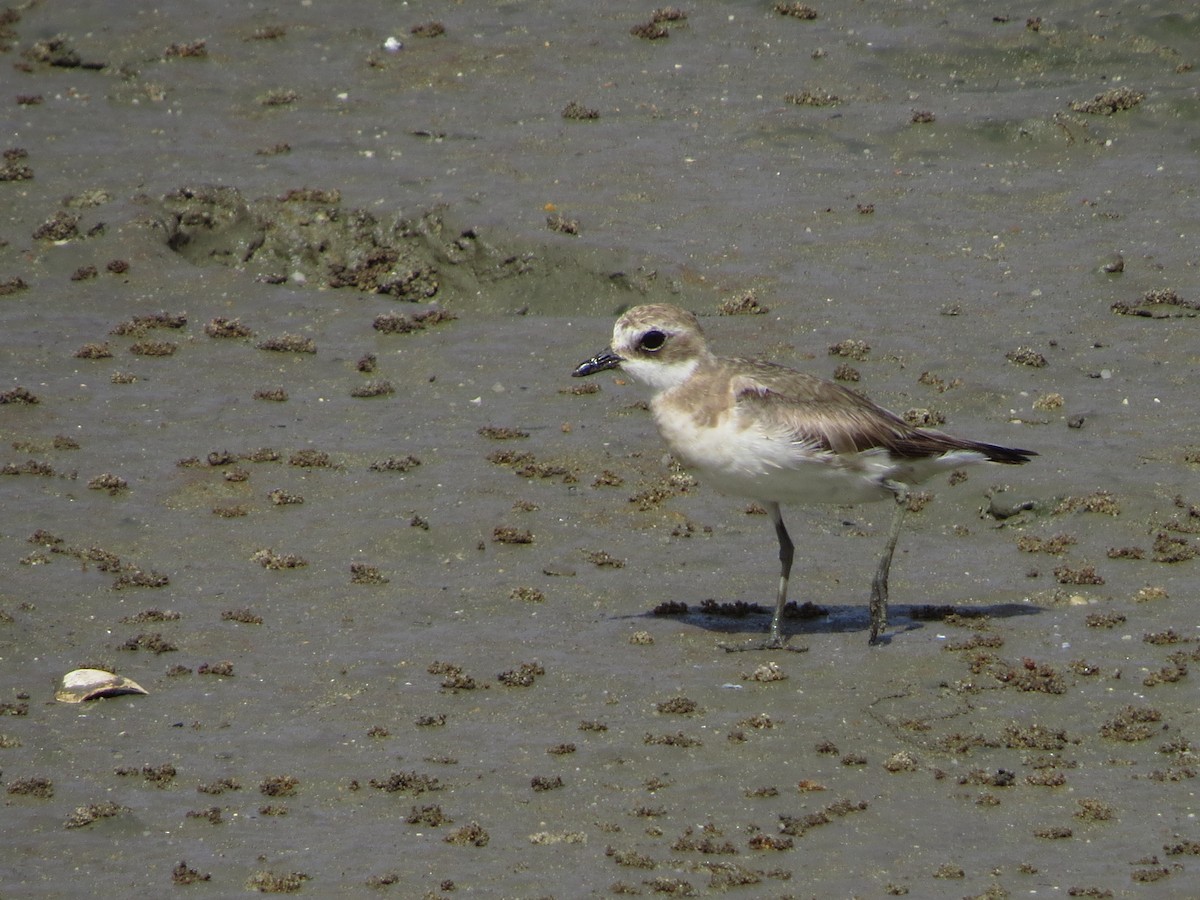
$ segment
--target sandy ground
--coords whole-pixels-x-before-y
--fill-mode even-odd
[[[1177,4],[824,4],[810,21],[758,2],[692,5],[655,40],[630,34],[654,9],[629,3],[313,3],[280,5],[23,3],[0,19],[4,161],[0,176],[0,759],[0,896],[163,895],[186,883],[195,897],[292,890],[314,895],[568,897],[632,895],[1199,897],[1196,688],[1200,438],[1198,281],[1200,13]],[[866,593],[889,510],[884,505],[786,511],[799,551],[792,596],[821,608],[788,624],[793,652],[726,653],[719,647],[761,634],[767,615],[730,616],[731,604],[770,604],[777,570],[769,520],[675,473],[644,409],[645,392],[616,375],[572,381],[572,367],[604,346],[618,310],[648,300],[697,310],[717,350],[859,379],[849,383],[896,411],[927,410],[954,433],[1039,451],[1033,464],[928,484],[929,503],[909,518],[893,570],[893,627],[885,647],[866,646]],[[150,692],[77,705],[54,702],[59,677],[85,664],[117,670]],[[755,301],[766,314],[717,317],[729,299]],[[848,358],[829,351],[846,340],[870,346]],[[1026,508],[1000,521],[985,510]]]

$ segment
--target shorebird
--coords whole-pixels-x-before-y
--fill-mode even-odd
[[[652,389],[651,412],[661,435],[680,462],[722,493],[750,498],[764,506],[773,522],[779,546],[780,579],[766,647],[784,647],[781,625],[795,549],[782,517],[780,504],[845,504],[893,499],[894,514],[872,583],[870,598],[870,644],[877,644],[887,624],[888,575],[906,510],[909,488],[939,473],[975,463],[1023,464],[1036,452],[958,438],[935,430],[915,427],[856,392],[818,377],[769,362],[715,356],[708,347],[695,314],[672,305],[658,304],[631,308],[616,321],[610,347],[579,365],[572,373],[576,378],[619,367]]]

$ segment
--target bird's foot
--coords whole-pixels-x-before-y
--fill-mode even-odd
[[[753,651],[780,650],[799,653],[808,651],[808,646],[795,646],[789,645],[786,638],[773,633],[763,640],[753,640],[740,644],[733,645],[724,643],[718,643],[719,647],[729,653]]]

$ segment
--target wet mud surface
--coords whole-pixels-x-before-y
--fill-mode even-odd
[[[112,15],[99,4],[16,4],[0,17],[4,126],[0,172],[0,770],[3,897],[72,896],[85,881],[92,891],[229,896],[250,891],[362,896],[1190,896],[1200,868],[1197,822],[1200,498],[1200,283],[1196,268],[1200,16],[1176,4],[1055,5],[1037,18],[962,2],[928,8],[715,3],[673,11],[577,4],[159,5]],[[766,629],[778,565],[769,519],[672,467],[645,409],[646,393],[616,372],[580,384],[569,372],[607,342],[614,314],[636,302],[675,302],[697,310],[718,353],[761,356],[838,379],[916,421],[1041,454],[1018,471],[979,468],[921,486],[892,567],[892,627],[885,647],[867,648],[867,591],[889,512],[885,505],[784,510],[797,548],[789,651],[725,653]],[[54,700],[61,676],[79,667],[113,670],[149,691],[68,705]]]

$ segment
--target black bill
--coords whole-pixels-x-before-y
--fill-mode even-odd
[[[611,349],[605,349],[604,351],[581,363],[577,367],[572,373],[573,377],[583,377],[609,369],[617,368],[622,363],[622,358],[613,353]]]

